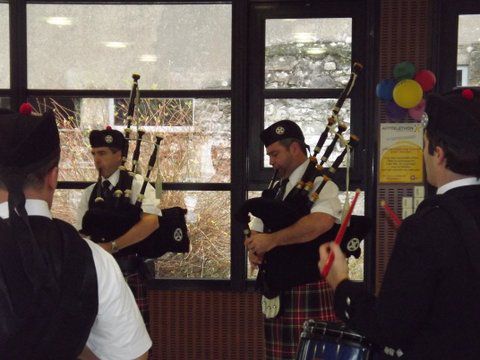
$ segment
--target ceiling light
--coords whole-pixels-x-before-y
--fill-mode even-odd
[[[128,43],[122,42],[110,41],[112,42],[104,42],[104,44],[106,47],[118,49],[122,48],[126,48]]]
[[[51,25],[62,26],[70,26],[72,23],[72,19],[68,17],[48,17],[46,20],[47,23]]]
[[[146,62],[156,62],[157,60],[157,56],[152,54],[144,54],[139,57],[139,61]]]

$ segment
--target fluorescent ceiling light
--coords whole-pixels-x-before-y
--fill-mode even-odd
[[[143,54],[139,57],[139,61],[146,62],[156,62],[157,60],[157,56],[152,54]]]
[[[123,42],[112,41],[110,42],[104,42],[104,44],[106,47],[118,49],[122,48],[126,48],[127,47],[127,43]]]
[[[46,20],[47,23],[51,25],[62,26],[70,26],[72,23],[72,19],[68,17],[48,17]]]

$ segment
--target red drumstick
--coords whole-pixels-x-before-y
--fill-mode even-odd
[[[336,236],[334,242],[336,245],[340,245],[345,233],[346,229],[348,225],[354,208],[357,200],[360,193],[360,189],[357,189],[347,214],[344,219]],[[323,268],[321,274],[325,279],[328,274],[332,265],[335,256],[334,255],[333,251],[331,251]]]
[[[385,210],[387,214],[393,222],[396,228],[400,227],[401,223],[401,221],[392,209],[388,206],[384,200],[382,200],[381,203],[381,205]]]

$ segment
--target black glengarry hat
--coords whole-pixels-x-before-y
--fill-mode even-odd
[[[59,154],[60,150],[60,145],[59,134],[53,112],[49,111],[42,115],[35,115],[16,113],[3,109],[0,112],[0,168],[5,169],[9,168],[28,171],[34,169],[37,164],[49,159]]]
[[[427,97],[426,112],[428,116],[428,122],[426,128],[427,132],[436,132],[441,133],[443,138],[452,145],[458,145],[464,147],[470,147],[477,152],[480,151],[480,88],[459,88],[442,95],[432,94]]]
[[[290,138],[296,139],[306,147],[305,140],[303,133],[299,126],[294,122],[290,120],[281,120],[271,125],[262,131],[260,135],[260,138],[266,148],[277,141]]]
[[[95,148],[96,147],[107,147],[114,148],[119,150],[123,150],[126,141],[124,135],[120,131],[112,129],[108,127],[104,130],[93,130],[90,132],[89,139],[91,147]]]

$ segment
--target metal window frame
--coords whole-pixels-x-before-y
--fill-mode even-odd
[[[17,0],[9,2],[10,30],[10,61],[11,81],[9,89],[0,89],[0,96],[9,98],[12,109],[17,107],[30,96],[113,97],[128,97],[129,92],[121,90],[108,91],[100,90],[57,90],[38,89],[32,90],[27,88],[27,45],[26,14],[27,4],[132,4],[139,5],[162,4],[232,4],[232,81],[230,90],[170,90],[142,91],[143,96],[152,97],[230,98],[232,107],[231,138],[231,183],[163,183],[164,190],[229,191],[231,195],[231,211],[238,209],[245,199],[248,190],[254,190],[264,184],[249,180],[248,173],[249,147],[246,141],[256,125],[251,126],[248,105],[251,100],[248,75],[251,70],[249,62],[249,42],[256,40],[247,38],[252,26],[249,16],[255,5],[266,8],[270,7],[298,4],[304,5],[307,14],[310,6],[335,6],[340,9],[350,4],[362,9],[365,19],[365,37],[367,42],[361,46],[369,54],[374,54],[375,42],[372,36],[366,36],[375,30],[374,20],[378,13],[378,0],[320,1],[315,2],[299,0],[278,0],[274,2],[261,0],[203,1],[188,0],[137,1],[105,0],[75,1],[60,0]],[[194,279],[152,280],[151,286],[157,288],[199,289],[251,291],[253,287],[253,281],[247,279],[247,261],[243,243],[243,234],[241,225],[231,219],[231,278],[222,280]],[[362,172],[369,178],[364,189],[367,193],[375,184],[373,152],[369,143],[362,151],[363,156],[367,161]],[[58,189],[82,189],[92,182],[60,182]],[[373,116],[373,103],[368,102],[362,112],[367,120]],[[374,70],[374,57],[366,54],[364,65]],[[368,284],[369,268],[372,262],[366,260],[365,277]],[[365,81],[366,88],[373,89],[373,81]],[[372,199],[366,204],[367,209],[374,209]],[[300,91],[298,95],[309,97],[308,91]],[[364,131],[371,130],[367,122]],[[366,252],[373,253],[367,248]]]

